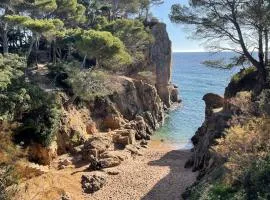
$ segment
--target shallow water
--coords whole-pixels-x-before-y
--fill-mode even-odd
[[[204,61],[219,58],[229,59],[234,55],[228,52],[217,54],[197,52],[193,53],[173,53],[173,65],[172,82],[179,87],[180,97],[182,100],[181,106],[170,113],[163,127],[159,129],[153,137],[153,141],[162,141],[178,148],[186,149],[193,148],[190,140],[204,120],[205,105],[202,98],[205,94],[210,92],[222,95],[233,74],[237,71],[237,69],[229,70],[224,70],[205,67],[202,63]]]

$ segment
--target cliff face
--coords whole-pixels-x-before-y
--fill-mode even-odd
[[[110,84],[114,86],[111,94],[107,96],[97,98],[93,101],[89,102],[83,102],[83,106],[70,105],[67,107],[63,107],[63,113],[60,130],[56,137],[57,148],[53,150],[59,154],[70,152],[77,152],[76,147],[82,145],[88,140],[98,133],[102,132],[106,136],[112,136],[111,140],[116,144],[120,143],[123,145],[135,144],[135,140],[149,140],[154,131],[163,124],[166,110],[175,102],[179,102],[177,87],[171,84],[171,61],[172,57],[171,50],[171,44],[166,29],[166,25],[161,23],[155,23],[151,28],[152,33],[156,41],[150,46],[146,56],[145,66],[141,67],[145,70],[153,72],[155,80],[146,81],[135,76],[123,76],[114,74],[110,76]],[[44,162],[39,156],[40,162],[48,164],[51,159],[46,157]],[[65,102],[70,98],[63,94],[63,96]],[[50,148],[45,151],[51,151]],[[43,155],[52,155],[52,153],[48,154]]]
[[[186,164],[186,167],[192,167],[194,171],[199,170],[201,176],[205,174],[217,161],[215,155],[211,151],[210,147],[215,143],[215,139],[222,137],[223,132],[228,126],[228,122],[231,116],[230,111],[225,109],[225,104],[224,99],[218,95],[210,93],[204,96],[203,99],[205,102],[206,107],[205,112],[205,120],[201,127],[197,130],[195,134],[192,138],[192,140],[194,147],[193,151],[193,155],[190,159]]]
[[[176,96],[178,95],[177,88],[172,84],[171,83],[172,61],[172,44],[169,38],[168,34],[166,30],[166,24],[162,23],[157,23],[151,28],[152,34],[154,37],[155,41],[153,45],[151,46],[150,51],[150,58],[156,70],[156,86],[158,93],[162,100],[168,107],[174,102],[179,101],[178,97]]]
[[[225,96],[224,98],[212,93],[204,95],[203,99],[205,102],[205,120],[200,128],[199,127],[192,139],[193,145],[194,145],[193,154],[189,161],[186,163],[186,167],[192,167],[194,171],[198,170],[200,174],[199,178],[211,172],[213,168],[223,162],[216,153],[212,151],[212,147],[216,145],[216,140],[224,136],[224,131],[232,126],[242,124],[244,123],[246,119],[252,116],[258,116],[259,109],[251,95],[250,91],[254,91],[256,81],[250,82],[250,80],[256,80],[256,73],[252,73],[241,76],[242,72],[235,74],[240,77],[238,81],[232,80],[229,84],[225,91]]]

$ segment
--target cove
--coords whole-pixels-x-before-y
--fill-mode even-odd
[[[179,87],[179,92],[182,103],[175,111],[171,111],[165,121],[165,123],[154,135],[152,139],[154,141],[163,141],[164,143],[176,148],[185,149],[193,148],[190,140],[204,120],[205,105],[202,97],[207,93],[215,93],[223,96],[225,87],[227,86],[233,74],[236,74],[237,69],[226,70],[206,67],[202,62],[208,60],[223,59],[228,60],[234,56],[234,53],[230,52],[226,52],[215,54],[208,52],[181,52],[173,53],[172,82]]]

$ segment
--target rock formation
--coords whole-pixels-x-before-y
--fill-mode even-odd
[[[144,70],[153,72],[155,80],[150,81],[146,81],[135,76],[113,75],[110,76],[111,93],[104,97],[98,97],[94,100],[88,102],[84,101],[80,106],[73,104],[67,106],[63,106],[60,129],[56,137],[57,148],[54,147],[54,154],[51,153],[51,147],[47,148],[44,158],[39,156],[37,159],[41,164],[49,164],[51,159],[49,155],[62,154],[69,152],[74,153],[81,153],[84,160],[93,160],[92,156],[98,159],[98,163],[104,165],[104,167],[116,164],[118,160],[112,157],[100,161],[100,155],[108,150],[115,150],[115,148],[129,148],[134,154],[141,154],[131,145],[136,145],[136,140],[143,140],[142,146],[145,146],[153,133],[163,124],[166,110],[174,103],[179,103],[178,94],[178,89],[175,85],[171,84],[171,61],[172,57],[171,48],[171,43],[166,30],[166,25],[162,23],[156,22],[149,27],[155,39],[155,41],[149,48],[145,56]],[[64,102],[70,98],[64,93],[59,93]],[[100,136],[99,132],[103,132]],[[33,154],[34,158],[37,155]]]
[[[155,40],[154,44],[151,47],[150,53],[150,57],[156,71],[156,87],[159,95],[162,100],[166,105],[166,106],[170,107],[170,106],[172,102],[176,102],[179,100],[177,96],[178,96],[177,88],[173,85],[171,83],[172,60],[172,52],[171,48],[172,44],[169,38],[168,34],[166,30],[166,24],[162,23],[157,23],[152,26],[151,30]]]

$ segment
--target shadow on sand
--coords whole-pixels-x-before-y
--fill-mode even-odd
[[[170,169],[169,173],[164,177],[152,188],[150,192],[145,195],[141,200],[177,200],[182,199],[181,195],[189,185],[190,185],[195,181],[196,177],[196,173],[194,173],[189,169],[184,168],[185,163],[191,154],[189,151],[181,150],[174,150],[169,152],[162,157],[158,160],[152,161],[147,164],[153,166],[162,167],[168,166]]]

